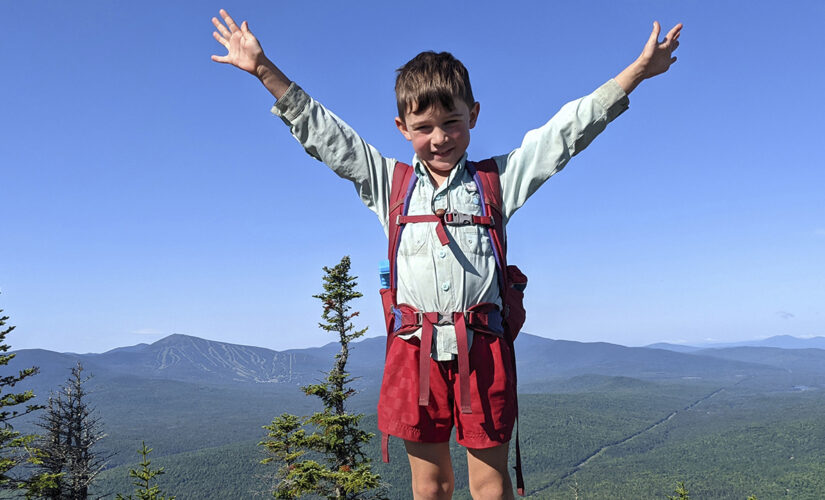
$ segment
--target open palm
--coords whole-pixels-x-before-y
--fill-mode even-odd
[[[258,65],[262,60],[264,56],[261,45],[248,28],[248,24],[245,20],[239,28],[235,22],[225,10],[221,9],[220,14],[223,19],[224,23],[214,16],[211,20],[217,31],[213,32],[213,37],[227,49],[228,53],[224,56],[212,55],[212,60],[220,63],[231,64],[254,75]]]

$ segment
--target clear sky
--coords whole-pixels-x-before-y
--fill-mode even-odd
[[[209,59],[226,51],[212,39],[211,17],[223,6],[239,21],[247,19],[270,57],[292,78],[343,118],[386,155],[409,161],[413,151],[394,127],[393,71],[421,50],[450,50],[468,66],[481,111],[468,153],[478,160],[516,147],[527,130],[542,125],[565,102],[589,93],[637,57],[656,19],[667,29],[684,22],[677,63],[664,75],[643,83],[631,96],[631,108],[528,202],[509,224],[511,259],[528,274],[526,331],[551,338],[641,345],[659,341],[729,341],[785,334],[800,336],[825,335],[825,156],[823,149],[825,66],[821,37],[825,6],[820,0],[752,2],[647,1],[374,2],[194,2],[36,1],[2,2],[5,23],[0,84],[0,306],[18,328],[9,340],[13,347],[92,353],[181,333],[222,341],[280,349],[318,345],[334,340],[318,329],[322,267],[350,254],[365,297],[356,303],[372,335],[381,334],[377,265],[387,248],[378,220],[360,203],[351,185],[305,154],[283,124],[268,112],[274,100],[253,77]]]

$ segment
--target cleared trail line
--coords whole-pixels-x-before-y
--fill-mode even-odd
[[[619,440],[606,444],[585,458],[557,479],[542,487],[529,492],[531,496],[534,494],[558,485],[566,479],[573,475],[607,450],[624,444],[634,439],[663,425],[672,419],[678,414],[690,410],[727,389],[723,387],[710,393],[682,408],[674,411],[659,420],[640,430]]]

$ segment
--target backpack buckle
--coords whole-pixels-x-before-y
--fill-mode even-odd
[[[452,315],[448,314],[437,313],[438,320],[434,325],[436,326],[453,325],[454,323]],[[423,317],[424,313],[420,311],[415,311],[416,319],[416,326],[423,326]]]
[[[447,225],[458,226],[473,225],[473,216],[468,214],[461,213],[455,212],[450,213],[446,213],[444,216],[444,221]]]

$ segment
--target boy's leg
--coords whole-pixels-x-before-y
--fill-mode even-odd
[[[503,499],[510,500],[514,499],[513,490],[508,468],[508,458],[509,442],[492,448],[478,449],[467,449],[468,467],[470,491],[474,500],[496,500]]]
[[[450,458],[449,443],[424,443],[405,440],[405,445],[410,465],[412,476],[412,489],[415,500],[448,500],[452,498],[454,486],[454,476]]]

